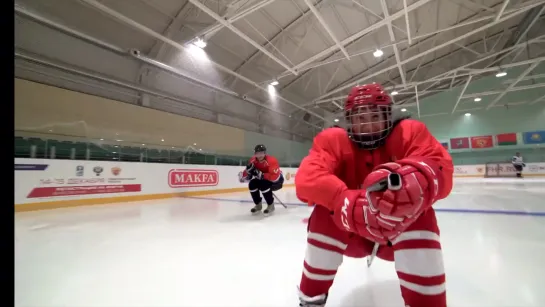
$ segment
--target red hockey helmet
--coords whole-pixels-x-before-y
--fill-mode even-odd
[[[375,83],[356,86],[352,88],[345,102],[345,116],[348,127],[349,137],[361,147],[367,149],[374,149],[382,145],[392,128],[392,103],[391,98],[381,85]]]

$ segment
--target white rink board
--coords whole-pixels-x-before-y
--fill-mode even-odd
[[[239,183],[238,174],[245,167],[233,166],[169,164],[125,162],[37,159],[28,159],[16,158],[15,163],[15,204],[22,204],[49,201],[70,200],[80,200],[88,198],[113,197],[123,197],[139,195],[170,194],[189,192],[217,190],[236,191],[247,187],[247,183]],[[285,179],[285,185],[294,183],[296,168],[281,168]]]
[[[482,164],[483,165],[465,165],[455,166],[454,175],[456,177],[484,177],[486,165]],[[511,163],[507,162],[500,163],[489,163],[489,174],[497,174],[497,168],[499,165],[499,174],[505,176],[511,176],[515,174],[515,170]],[[523,171],[524,176],[545,176],[545,163],[526,163],[526,166]]]
[[[226,193],[245,190],[247,184],[238,182],[238,173],[244,169],[239,166],[194,165],[128,162],[34,159],[28,159],[16,158],[15,163],[15,205],[45,202],[107,198],[168,194],[192,192],[200,192],[213,191]],[[485,165],[464,165],[455,167],[455,177],[484,177]],[[524,171],[524,176],[545,176],[545,163],[528,163]],[[282,168],[285,180],[285,185],[293,184],[297,168]],[[509,163],[502,163],[500,173],[513,174],[514,170]]]

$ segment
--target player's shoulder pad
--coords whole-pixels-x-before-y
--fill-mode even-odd
[[[315,139],[332,139],[340,137],[348,137],[347,131],[345,129],[338,127],[332,127],[323,130],[315,136]]]
[[[267,155],[266,158],[268,161],[274,161],[278,162],[277,158],[276,157],[271,155]]]
[[[399,126],[399,128],[404,129],[409,129],[413,131],[419,131],[426,130],[427,126],[422,122],[418,120],[410,118],[401,118],[403,119],[399,119],[397,123],[394,123],[394,126]]]

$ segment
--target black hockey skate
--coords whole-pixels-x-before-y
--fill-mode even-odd
[[[258,204],[257,204],[251,209],[251,213],[254,214],[260,212],[261,212],[262,208],[262,204],[260,203]]]
[[[310,298],[311,297],[305,297],[301,292],[299,293],[300,299],[299,307],[325,307],[328,295],[329,294],[324,294]]]
[[[262,212],[265,214],[269,214],[272,213],[275,209],[274,203],[269,205],[268,205],[266,209]]]

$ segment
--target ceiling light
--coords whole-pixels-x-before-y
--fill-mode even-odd
[[[270,85],[275,86],[279,84],[279,82],[275,80],[271,82]]]
[[[103,141],[105,139],[101,138],[100,141]]]
[[[507,73],[502,71],[503,72],[498,72],[496,75],[496,77],[502,77],[507,75]]]
[[[142,144],[142,146],[145,146],[145,144]]]
[[[161,139],[161,142],[164,142],[164,139]]]
[[[408,110],[404,108],[400,110],[402,111],[400,112],[406,112]]]
[[[465,113],[466,118],[467,117],[471,116],[471,113]]]
[[[206,47],[207,45],[207,44],[204,40],[200,38],[196,38],[194,42],[192,43],[196,46],[202,49]]]
[[[202,151],[202,149],[199,149],[199,151]]]
[[[383,51],[379,49],[378,49],[374,52],[373,53],[374,57],[381,57],[383,55]]]
[[[478,97],[473,100],[476,102],[478,102],[482,100],[482,99]]]
[[[196,144],[198,143],[193,143],[194,146],[198,145]]]
[[[394,96],[398,94],[398,92],[394,90],[394,91],[390,94]]]
[[[334,122],[339,122],[339,119],[334,119]]]

